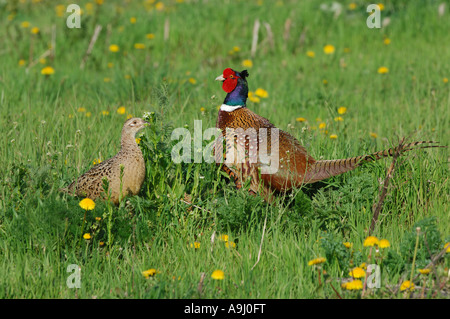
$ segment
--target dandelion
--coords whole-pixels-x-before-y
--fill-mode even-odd
[[[328,80],[324,79],[323,81],[322,79],[322,83],[325,85],[326,85],[328,84]]]
[[[28,21],[24,21],[21,23],[21,27],[24,28],[29,28],[30,27],[30,23]]]
[[[224,272],[221,270],[216,270],[212,272],[211,278],[212,278],[216,280],[223,280],[224,278]]]
[[[246,59],[242,61],[242,66],[245,67],[250,68],[254,65],[253,64],[252,60],[248,59]]]
[[[339,122],[343,121],[344,119],[340,116],[337,117],[336,118],[335,116],[334,121]]]
[[[383,239],[379,241],[378,246],[380,248],[386,248],[390,247],[390,243],[387,239]]]
[[[344,106],[340,106],[342,107],[339,107],[337,111],[338,111],[338,114],[342,115],[346,113],[347,112],[347,108]]]
[[[141,43],[135,43],[134,46],[134,48],[140,50],[145,49],[145,44]]]
[[[377,138],[378,136],[376,133],[372,132],[370,132],[370,136],[373,138]]]
[[[376,4],[378,5],[380,11],[383,11],[385,7],[384,4],[380,3]]]
[[[33,34],[37,34],[41,31],[40,30],[38,27],[34,27],[31,29],[31,33]]]
[[[49,76],[47,75],[51,75],[55,73],[54,67],[53,69],[51,66],[46,66],[48,67],[44,67],[41,71],[41,74]]]
[[[388,38],[385,38],[383,41],[383,42],[385,45],[389,45],[391,42],[392,41]]]
[[[327,260],[323,257],[321,257],[313,259],[308,262],[308,266],[310,266],[323,263]]]
[[[321,122],[319,125],[319,129],[323,129],[322,130],[326,128],[326,123],[325,122]]]
[[[330,137],[330,139],[336,139],[339,137],[335,134],[331,134]]]
[[[230,241],[226,241],[225,243],[225,247],[228,248],[235,248],[236,246],[236,244],[234,242]]]
[[[363,244],[364,247],[365,245],[365,247],[377,245],[379,242],[377,238],[378,237],[372,236],[368,236],[365,240]]]
[[[119,46],[115,44],[111,44],[109,47],[109,51],[113,52],[116,53],[114,52],[119,52],[120,50]]]
[[[86,112],[86,108],[82,107],[79,107],[77,110],[77,112],[83,113]]]
[[[93,165],[96,165],[101,163],[103,161],[100,159],[94,159],[93,161]]]
[[[443,79],[443,83],[448,83],[449,80],[447,80],[449,79],[444,77]]]
[[[46,64],[47,60],[45,58],[41,58],[40,60],[39,58],[39,63],[42,64]]]
[[[248,99],[253,102],[255,103],[259,103],[260,102],[260,98],[256,96],[255,96],[254,92],[250,91],[249,93],[248,91]]]
[[[114,64],[112,62],[108,62],[107,65],[108,68],[113,68]]]
[[[426,268],[424,269],[419,269],[419,272],[424,275],[426,275],[430,273],[431,271],[431,269],[430,268]]]
[[[352,281],[345,283],[341,285],[342,288],[348,290],[361,290],[363,287],[362,281],[360,280],[352,280]]]
[[[152,268],[153,269],[149,269],[142,272],[142,274],[146,279],[150,277],[153,277],[156,273],[160,273],[157,270]]]
[[[344,48],[343,52],[344,50],[344,53],[349,53],[351,51],[350,48]]]
[[[222,241],[228,241],[229,236],[225,234],[222,235],[218,238]]]
[[[87,240],[91,239],[91,235],[89,233],[85,233],[83,236],[83,238]]]
[[[201,113],[204,113],[205,112],[205,108],[203,107],[200,108]]]
[[[139,145],[141,141],[141,138],[135,138],[136,143]]]
[[[333,45],[327,44],[329,45],[325,45],[323,49],[324,53],[330,55],[328,54],[333,54],[335,51],[335,47]]]
[[[18,66],[23,66],[27,63],[26,62],[24,59],[20,59],[18,64],[20,65]]]
[[[381,67],[379,67],[377,72],[380,74],[386,74],[390,71],[389,70],[387,67],[383,66]]]
[[[348,7],[350,10],[355,10],[357,6],[357,4],[353,2],[349,4]]]
[[[111,82],[111,78],[107,77],[106,77],[103,79],[105,83],[107,83]]]
[[[308,57],[313,58],[315,57],[315,52],[313,51],[307,51],[306,54]]]
[[[350,269],[349,275],[354,278],[360,278],[365,277],[365,272],[362,268],[358,267],[356,267],[351,270]]]
[[[347,248],[349,249],[353,247],[352,246],[353,244],[349,242],[344,242],[343,245]]]
[[[450,242],[447,242],[444,246],[444,248],[447,247],[446,250],[447,253],[450,253]]]
[[[101,221],[101,217],[97,217],[99,216],[95,217],[96,222],[97,221]]]
[[[299,122],[305,122],[306,120],[306,119],[302,117],[300,117],[296,118],[296,121]]]
[[[93,210],[95,207],[95,203],[92,199],[88,198],[84,198],[86,199],[81,200],[79,204],[79,206],[83,209],[87,211],[89,210]]]
[[[137,20],[135,17],[131,17],[130,19],[130,23],[133,24],[134,24],[138,21]]]
[[[127,74],[123,76],[125,77],[123,78],[127,79],[131,79],[131,76],[128,74]]]
[[[255,94],[260,97],[263,98],[267,98],[268,96],[268,92],[265,90],[261,88],[257,88],[259,89],[256,89]]]
[[[165,7],[164,4],[165,3],[159,2],[155,5],[156,10],[161,11],[163,11]]]
[[[156,36],[152,33],[148,33],[147,35],[146,33],[146,38],[149,39],[154,39],[155,37]]]
[[[234,52],[239,52],[241,50],[240,47],[236,46],[234,46],[233,49]]]
[[[408,289],[411,291],[415,289],[414,283],[412,283],[408,280],[402,283],[400,287],[400,291],[404,291]]]
[[[191,77],[191,78],[188,79],[189,83],[193,84],[194,86],[197,82],[197,80],[196,79]]]
[[[100,113],[104,116],[106,116],[110,114],[109,111],[105,110],[104,110]]]
[[[192,244],[191,242],[190,247],[192,248],[199,249],[200,247],[200,242],[195,242]]]
[[[127,109],[123,106],[122,106],[117,109],[117,113],[121,115],[125,114],[126,110]]]

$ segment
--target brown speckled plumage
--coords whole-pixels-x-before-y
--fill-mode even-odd
[[[100,197],[106,198],[103,187],[103,178],[106,177],[109,182],[109,190],[111,194],[111,199],[115,204],[119,204],[120,190],[120,165],[124,166],[122,181],[122,196],[138,194],[145,177],[145,162],[141,151],[135,140],[135,134],[149,123],[139,118],[131,118],[126,121],[122,129],[121,144],[121,149],[115,156],[96,165],[82,175],[65,189],[61,189],[73,195],[85,197],[95,200]]]

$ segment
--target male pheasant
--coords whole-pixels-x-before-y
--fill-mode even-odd
[[[244,181],[251,177],[250,192],[258,193],[270,203],[275,192],[287,191],[307,183],[313,183],[354,169],[364,163],[373,161],[409,150],[413,147],[421,144],[434,143],[422,141],[410,143],[371,154],[343,159],[331,160],[316,160],[312,158],[298,140],[288,133],[278,129],[268,120],[249,110],[246,106],[248,91],[247,78],[249,74],[246,70],[239,72],[227,67],[216,80],[223,82],[222,87],[227,94],[223,103],[220,108],[216,125],[222,132],[222,136],[225,141],[226,149],[223,153],[223,142],[220,138],[216,140],[215,151],[216,163],[221,164],[224,171],[234,178],[237,188],[241,188]]]
[[[140,118],[131,118],[126,121],[122,129],[121,144],[121,149],[115,156],[96,165],[77,179],[66,188],[59,189],[72,195],[87,197],[93,200],[101,196],[105,197],[103,186],[103,178],[107,178],[111,195],[111,199],[116,205],[119,203],[120,193],[122,190],[122,197],[129,195],[135,195],[139,192],[145,177],[145,162],[141,151],[135,140],[136,133],[145,127],[149,123]],[[123,175],[120,179],[121,169],[123,164]]]

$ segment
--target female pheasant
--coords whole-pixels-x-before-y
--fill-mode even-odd
[[[287,191],[307,183],[313,183],[354,169],[364,163],[373,161],[409,150],[416,145],[431,143],[423,141],[411,143],[366,155],[343,159],[331,160],[316,160],[308,154],[305,148],[290,134],[278,129],[268,120],[258,115],[247,108],[246,103],[248,92],[247,78],[249,74],[246,70],[239,72],[227,67],[216,80],[223,82],[222,87],[227,94],[223,103],[220,108],[216,125],[222,132],[223,141],[218,139],[215,148],[216,163],[221,163],[223,170],[229,174],[235,181],[237,188],[241,188],[244,181],[251,177],[250,192],[258,193],[270,203],[274,192]],[[223,150],[224,143],[226,148],[225,154]]]
[[[135,140],[136,133],[145,127],[149,123],[140,118],[131,118],[126,121],[122,129],[121,144],[121,149],[115,156],[96,165],[78,178],[66,188],[60,190],[68,193],[74,195],[87,197],[93,200],[101,196],[105,197],[103,186],[103,179],[106,178],[109,183],[109,189],[111,193],[111,199],[117,206],[122,191],[122,196],[131,195],[135,195],[139,192],[145,177],[145,162],[141,151]],[[121,177],[121,166],[123,166],[123,176]]]

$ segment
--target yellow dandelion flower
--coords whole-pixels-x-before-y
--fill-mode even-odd
[[[106,77],[103,79],[105,83],[107,83],[111,82],[111,78],[107,77]]]
[[[400,291],[403,291],[408,289],[412,291],[415,287],[414,283],[412,283],[408,280],[402,283],[400,287]]]
[[[308,266],[310,266],[323,263],[327,260],[323,257],[321,257],[313,259],[308,262]]]
[[[328,80],[324,79],[323,78],[322,82],[325,86],[326,85],[328,84]]]
[[[384,4],[380,3],[376,4],[378,5],[380,11],[383,11],[385,7]]]
[[[386,248],[390,247],[390,242],[386,239],[381,239],[378,244],[378,247],[381,248]]]
[[[330,139],[336,139],[339,137],[335,134],[331,134],[330,137]]]
[[[205,112],[205,108],[203,107],[201,107],[200,110],[203,114]]]
[[[133,115],[131,114],[127,114],[127,117],[125,118],[129,119],[133,117]]]
[[[41,31],[40,30],[38,27],[34,27],[31,29],[31,33],[33,34],[37,34]]]
[[[315,57],[315,52],[313,51],[307,51],[306,54],[308,57],[313,58]]]
[[[87,240],[91,239],[91,235],[89,233],[85,233],[83,236],[83,238]]]
[[[446,252],[449,253],[450,253],[450,242],[446,243],[444,246],[444,248],[447,247]]]
[[[98,5],[102,5],[104,2],[104,0],[95,0],[96,4]]]
[[[113,68],[114,64],[112,62],[108,62],[107,65],[108,68]]]
[[[156,36],[152,33],[148,33],[147,35],[146,33],[146,38],[149,39],[154,39],[155,37]]]
[[[54,67],[53,69],[51,66],[46,66],[48,67],[44,67],[41,71],[41,74],[46,75],[51,75],[55,73]]]
[[[190,77],[188,81],[190,81],[188,82],[194,85],[198,82],[197,81],[196,79],[191,77],[191,79]]]
[[[27,21],[23,21],[21,24],[21,27],[25,28],[29,28],[31,24],[29,24],[31,23]]]
[[[348,7],[350,10],[355,10],[357,6],[357,4],[352,2],[352,3],[349,4]]]
[[[296,121],[299,122],[305,122],[306,120],[306,119],[302,117],[300,117],[296,118]]]
[[[153,276],[158,273],[160,272],[158,271],[157,270],[152,268],[153,269],[149,269],[142,272],[142,275],[146,278],[152,277]]]
[[[431,271],[431,269],[430,268],[426,268],[424,269],[419,269],[419,272],[424,275],[426,275],[430,273]]]
[[[246,59],[242,61],[242,66],[245,67],[250,68],[254,65],[253,64],[252,60],[248,59]]]
[[[93,161],[93,165],[96,165],[101,163],[103,161],[100,159],[94,159]]]
[[[324,53],[330,55],[328,54],[333,54],[335,51],[335,47],[333,45],[327,44],[329,45],[325,45],[323,49]]]
[[[338,111],[338,114],[342,115],[346,113],[347,112],[347,108],[344,106],[340,106],[342,107],[339,107],[337,111]]]
[[[349,242],[344,242],[343,245],[347,248],[349,249],[352,248],[353,244]]]
[[[351,51],[350,48],[344,48],[343,52],[344,50],[344,53],[349,53]]]
[[[123,106],[122,106],[117,109],[117,113],[122,115],[125,114],[126,110],[127,109]]]
[[[373,138],[377,138],[378,136],[376,133],[372,132],[370,132],[370,136]]]
[[[145,49],[145,44],[143,43],[135,43],[134,46],[134,48],[140,50]]]
[[[367,266],[365,262],[363,262],[359,267],[363,269],[367,269]]]
[[[127,74],[123,76],[125,77],[123,78],[127,79],[131,79],[131,76],[128,74]]]
[[[82,107],[79,107],[77,110],[77,112],[83,113],[86,112],[86,108]]]
[[[20,59],[18,64],[20,65],[18,66],[23,66],[27,63],[26,62],[24,59]]]
[[[106,116],[110,114],[109,111],[105,110],[104,110],[100,113],[104,116]]]
[[[119,52],[120,50],[119,46],[115,44],[111,44],[109,47],[109,51],[113,52],[116,53],[114,52]]]
[[[388,38],[385,38],[383,41],[383,42],[385,45],[389,45],[391,42],[392,41]]]
[[[95,207],[95,203],[92,199],[88,198],[85,198],[79,202],[79,205],[82,209],[87,210],[93,210]]]
[[[257,88],[259,89],[256,89],[255,94],[256,95],[262,98],[267,98],[268,96],[268,92],[265,90],[261,88]]]
[[[251,91],[249,92],[248,93],[248,99],[251,101],[255,103],[259,103],[260,102],[260,98],[256,96],[255,97],[255,93]]]
[[[165,3],[159,2],[155,5],[156,10],[161,11],[163,11],[165,7],[164,4]]]
[[[365,240],[363,244],[366,247],[371,246],[378,245],[379,242],[377,237],[373,236],[368,236]]]
[[[361,290],[363,287],[362,281],[360,280],[352,280],[352,281],[342,284],[341,287],[347,290]]]
[[[216,280],[223,280],[224,278],[224,272],[221,270],[216,270],[212,272],[211,278],[212,278]]]
[[[136,143],[139,145],[141,141],[141,138],[135,138]]]
[[[105,243],[102,241],[100,241],[99,244],[99,246],[104,246]]]
[[[41,58],[40,60],[39,58],[39,63],[42,64],[46,64],[47,60],[45,58]]]
[[[325,129],[326,127],[326,123],[325,122],[321,122],[319,125],[319,129]]]
[[[226,241],[225,243],[225,247],[228,248],[235,248],[236,246],[236,244],[234,242],[230,241]]]
[[[387,67],[383,66],[381,67],[379,67],[377,71],[379,74],[386,74],[390,71],[389,70]]]
[[[137,21],[136,17],[132,17],[131,16],[130,21],[131,24],[135,24]]]
[[[229,237],[228,235],[224,234],[222,235],[218,238],[222,241],[228,241]]]
[[[101,221],[101,217],[97,217],[99,216],[95,217],[96,222],[97,221]]]
[[[354,267],[356,268],[351,269],[349,273],[350,276],[354,278],[360,278],[365,277],[365,272],[362,268],[358,267]]]
[[[195,242],[192,244],[191,242],[190,247],[192,248],[199,249],[201,244],[199,243],[201,242]]]
[[[337,117],[336,117],[333,119],[337,122],[339,122],[344,120],[343,117],[339,116]]]
[[[443,79],[443,83],[448,83],[449,80],[447,80],[449,79],[444,77]]]

